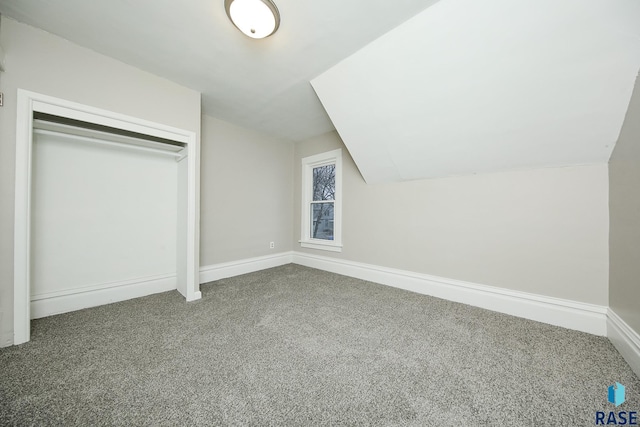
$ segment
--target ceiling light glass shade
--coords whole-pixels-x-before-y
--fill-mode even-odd
[[[277,8],[271,0],[225,0],[225,8],[228,16],[235,26],[246,35],[253,38],[264,38],[269,36],[275,32],[278,28],[280,23],[280,16]]]

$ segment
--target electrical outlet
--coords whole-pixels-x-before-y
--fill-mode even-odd
[[[273,249],[275,248],[275,244],[274,242],[270,242],[269,247],[271,248],[269,249]]]

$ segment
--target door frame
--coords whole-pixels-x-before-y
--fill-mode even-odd
[[[180,142],[186,144],[187,156],[181,163],[186,161],[186,168],[178,166],[180,171],[186,169],[185,174],[179,181],[179,193],[186,202],[180,208],[178,225],[176,287],[188,302],[202,298],[199,288],[199,232],[198,228],[199,182],[199,150],[197,137],[195,132],[172,127],[138,118],[97,108],[29,91],[18,89],[17,99],[16,156],[15,187],[14,247],[14,345],[30,341],[30,289],[31,199],[33,129],[33,118],[34,112],[44,113]]]

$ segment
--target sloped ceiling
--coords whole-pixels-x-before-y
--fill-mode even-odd
[[[223,0],[0,0],[0,13],[62,37],[73,42],[201,92],[204,112],[215,117],[283,139],[298,141],[332,130],[333,126],[309,83],[311,79],[380,36],[433,4],[437,0],[399,0],[387,1],[353,0],[275,0],[282,17],[280,28],[274,35],[262,40],[253,40],[239,32],[226,16]]]
[[[312,80],[312,85],[367,182],[376,183],[531,168],[607,162],[617,139],[640,65],[640,2],[635,0],[441,0]]]

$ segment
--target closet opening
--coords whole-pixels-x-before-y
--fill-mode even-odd
[[[16,139],[16,216],[14,292],[14,345],[28,341],[30,319],[42,317],[176,289],[189,301],[199,299],[197,213],[198,155],[196,133],[25,91],[18,90],[18,125]]]

